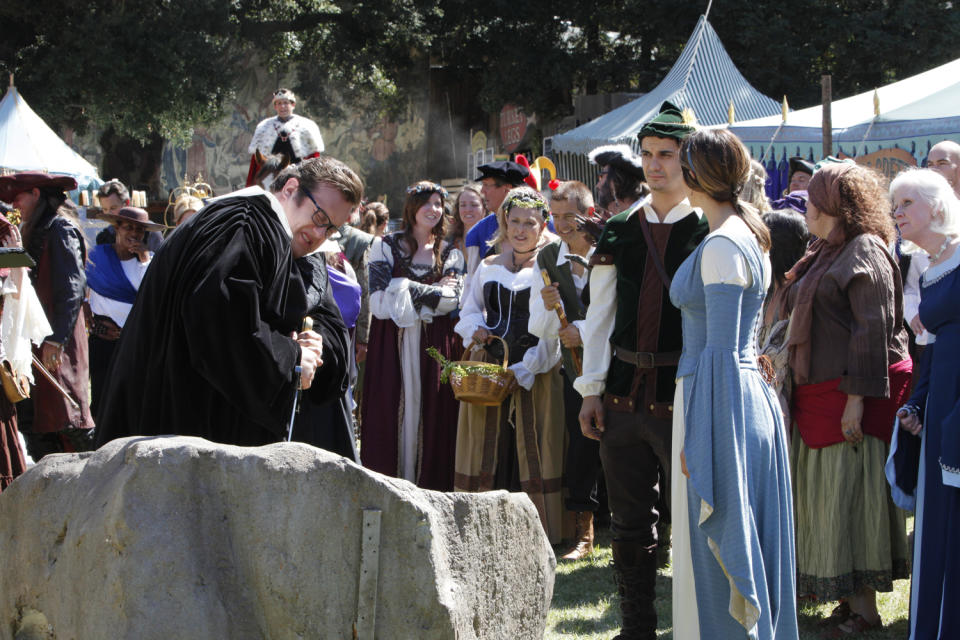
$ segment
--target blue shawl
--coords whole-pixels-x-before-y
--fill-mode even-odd
[[[107,298],[130,304],[134,302],[137,291],[124,272],[121,262],[113,246],[108,244],[98,245],[90,252],[85,272],[88,286],[98,294]]]

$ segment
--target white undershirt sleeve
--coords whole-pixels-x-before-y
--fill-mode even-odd
[[[574,381],[574,389],[584,397],[601,395],[604,391],[606,378],[612,352],[610,338],[613,332],[616,312],[616,285],[617,271],[614,265],[594,265],[590,273],[590,291],[591,299],[581,331],[581,336],[583,343],[583,374]]]

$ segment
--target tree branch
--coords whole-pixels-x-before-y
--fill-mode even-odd
[[[303,15],[287,20],[266,20],[262,21],[240,18],[239,24],[240,28],[240,36],[252,40],[284,32],[298,32],[308,30],[324,24],[338,24],[344,22],[345,16],[341,13],[312,13]]]

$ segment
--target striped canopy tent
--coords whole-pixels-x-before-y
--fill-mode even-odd
[[[878,169],[890,176],[908,164],[923,165],[931,147],[942,140],[951,139],[960,142],[960,58],[946,64],[875,90],[832,102],[831,118],[834,155],[847,155]],[[766,189],[772,197],[778,197],[788,183],[788,158],[798,156],[814,161],[822,158],[822,105],[778,115],[738,122],[729,127],[750,150],[752,156],[762,162],[771,176]]]
[[[702,15],[680,56],[665,78],[656,88],[637,99],[572,130],[552,137],[552,155],[562,179],[578,179],[589,185],[595,182],[598,170],[589,164],[586,154],[598,146],[617,143],[627,143],[639,152],[639,143],[635,135],[643,125],[657,115],[663,101],[668,100],[681,107],[692,109],[699,123],[705,125],[728,123],[731,100],[736,118],[751,119],[781,112],[781,104],[755,90],[736,68],[706,16]]]
[[[22,171],[41,171],[53,174],[73,176],[81,189],[96,188],[103,184],[95,167],[64,142],[29,106],[11,83],[0,105],[0,173],[10,173]]]

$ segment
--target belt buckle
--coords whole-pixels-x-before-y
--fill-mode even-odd
[[[650,352],[636,352],[636,363],[635,363],[638,368],[655,368],[654,359],[654,353]]]

